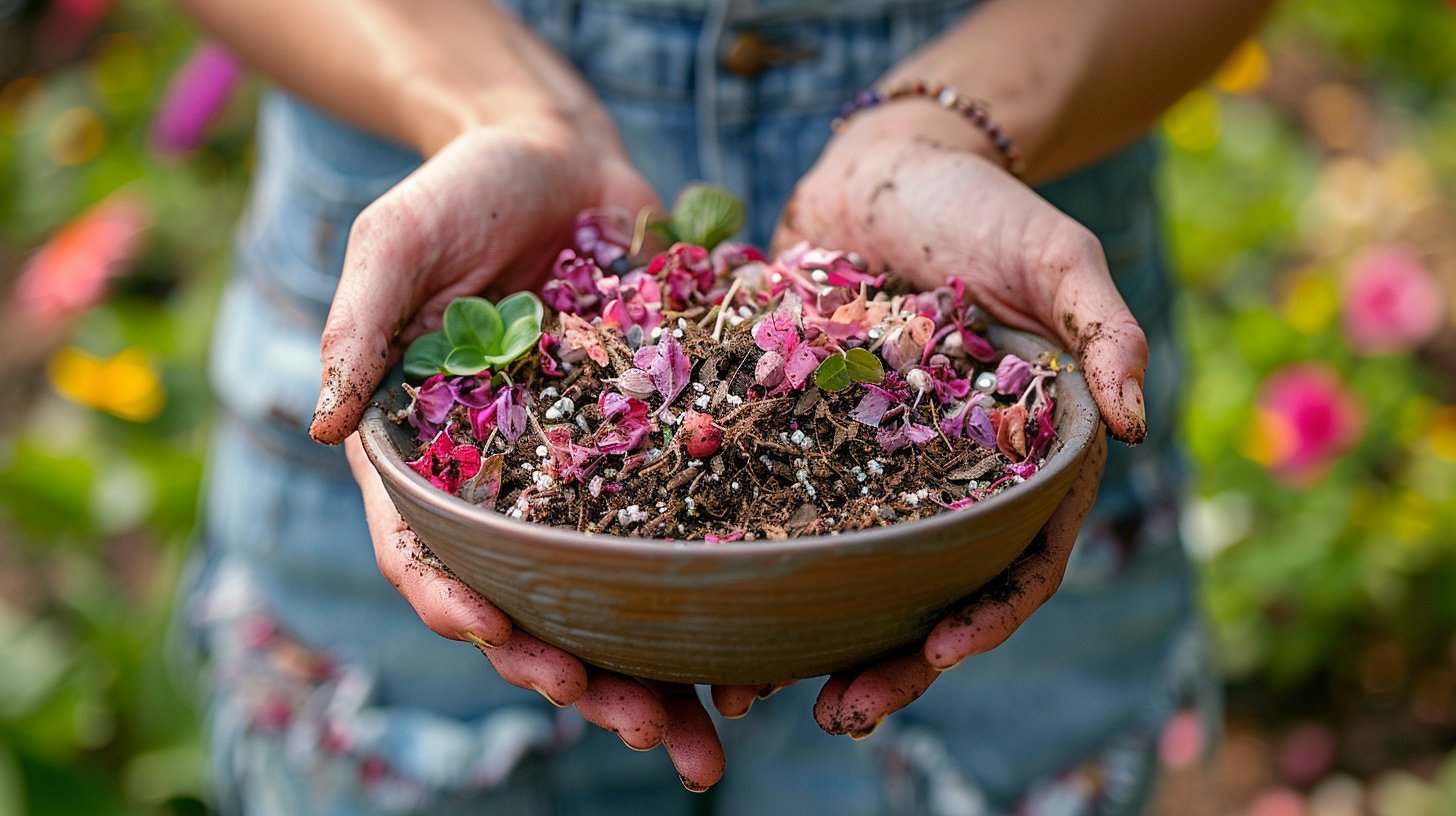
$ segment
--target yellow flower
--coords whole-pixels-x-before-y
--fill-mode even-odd
[[[49,369],[50,382],[56,392],[75,402],[133,422],[144,422],[155,418],[162,410],[165,395],[160,378],[151,360],[138,349],[127,349],[108,359],[94,357],[74,347],[65,347],[52,359]]]
[[[1269,73],[1269,59],[1267,54],[1257,41],[1250,40],[1243,43],[1225,62],[1214,77],[1214,83],[1218,90],[1231,94],[1247,94],[1257,92],[1266,84]]]

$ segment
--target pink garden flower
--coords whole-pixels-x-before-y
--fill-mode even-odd
[[[1337,459],[1357,443],[1363,431],[1364,417],[1360,404],[1342,383],[1337,372],[1322,364],[1306,363],[1288,366],[1274,373],[1264,382],[1258,401],[1252,456],[1267,466],[1278,477],[1295,485],[1306,484],[1316,479]]]
[[[142,233],[149,226],[150,216],[141,203],[126,193],[119,193],[92,207],[58,229],[23,268],[16,286],[16,299],[25,312],[45,322],[51,322],[76,316],[101,300],[105,293],[107,282],[119,273],[139,253]]]
[[[200,145],[213,123],[219,118],[243,80],[244,72],[242,64],[230,51],[216,43],[205,42],[199,46],[175,75],[159,108],[151,129],[151,141],[154,149],[165,156],[189,153]]]
[[[1364,353],[1382,353],[1409,350],[1431,338],[1440,328],[1443,316],[1443,293],[1431,274],[1411,248],[1393,244],[1368,249],[1354,260],[1345,277],[1343,298],[1344,332],[1351,345]]]

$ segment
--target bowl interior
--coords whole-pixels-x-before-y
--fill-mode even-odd
[[[406,466],[403,453],[414,450],[413,436],[372,407],[359,428],[365,448],[400,511],[424,543],[463,580],[510,614],[518,626],[595,664],[634,675],[687,682],[759,683],[813,676],[848,667],[901,647],[923,636],[948,606],[993,578],[1022,551],[1070,487],[1092,435],[1100,431],[1100,420],[1079,371],[1059,374],[1055,415],[1058,436],[1041,471],[1026,483],[970,507],[916,521],[839,534],[713,545],[589,534],[517,520],[440,492]],[[1031,359],[1052,348],[1043,338],[997,327],[990,338],[1000,348]]]

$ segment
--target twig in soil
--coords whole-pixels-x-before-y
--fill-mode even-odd
[[[741,285],[741,278],[735,278],[718,307],[717,319],[711,337],[716,342],[721,342],[721,335],[728,309],[731,308],[732,301]]]

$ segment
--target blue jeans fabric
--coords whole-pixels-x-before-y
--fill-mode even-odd
[[[1062,590],[1002,647],[944,675],[924,697],[863,743],[826,736],[811,720],[815,683],[801,683],[756,706],[750,718],[721,725],[730,765],[723,783],[705,798],[683,793],[663,753],[631,754],[614,738],[495,678],[475,649],[433,636],[376,570],[358,495],[339,450],[318,447],[305,436],[319,381],[318,341],[354,216],[420,163],[417,155],[331,119],[294,98],[276,92],[265,99],[260,116],[258,172],[237,245],[237,268],[217,324],[210,377],[223,409],[208,468],[203,569],[189,611],[214,664],[210,730],[220,804],[225,812],[349,814],[418,812],[669,813],[1000,813],[1035,800],[1043,813],[1136,811],[1147,789],[1150,741],[1162,720],[1204,667],[1191,586],[1173,518],[1182,478],[1171,440],[1178,360],[1170,335],[1170,292],[1151,187],[1155,151],[1145,142],[1039,191],[1099,235],[1118,283],[1147,331],[1154,353],[1147,389],[1151,437],[1135,451],[1114,446],[1097,507],[1083,532]],[[662,0],[542,1],[516,4],[531,27],[573,60],[606,102],[636,163],[665,196],[698,177],[725,183],[748,202],[750,241],[765,243],[788,192],[821,150],[838,105],[962,14],[967,2],[859,0],[843,3]],[[746,79],[716,70],[722,39],[749,27],[815,57]],[[1074,768],[1098,757],[1107,780],[1095,797],[1076,799]],[[330,669],[314,673],[299,651],[326,657]]]

